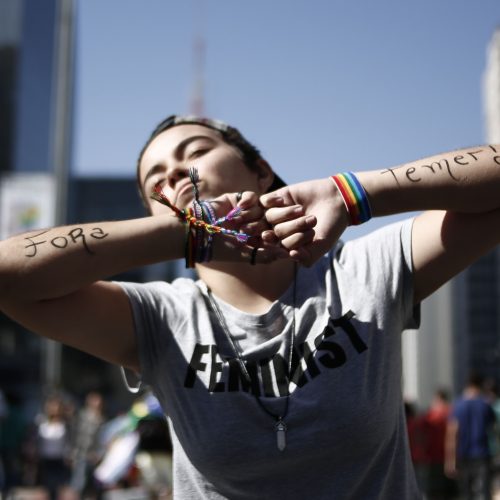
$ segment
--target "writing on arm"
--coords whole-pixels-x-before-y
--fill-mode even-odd
[[[74,227],[67,232],[50,237],[46,234],[50,232],[47,230],[43,231],[33,235],[23,237],[27,242],[24,248],[26,257],[30,258],[35,257],[38,253],[38,247],[49,246],[62,250],[67,248],[72,245],[81,245],[84,250],[90,255],[96,254],[90,247],[88,242],[92,239],[100,240],[105,238],[110,235],[98,226],[87,230],[81,227]]]
[[[472,166],[480,160],[485,154],[492,155],[493,162],[500,166],[500,155],[494,146],[491,145],[484,149],[476,149],[460,153],[451,158],[443,158],[430,162],[423,162],[419,165],[403,165],[398,167],[385,169],[381,171],[381,175],[390,174],[398,185],[405,179],[412,183],[416,183],[421,182],[425,173],[435,175],[441,172],[445,172],[453,181],[459,182],[461,178],[457,177],[458,169],[468,166]]]

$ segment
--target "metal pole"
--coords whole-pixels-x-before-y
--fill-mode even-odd
[[[69,174],[69,165],[71,158],[72,128],[72,114],[74,62],[74,0],[57,0],[57,18],[55,38],[55,53],[54,82],[52,100],[54,104],[54,112],[52,126],[53,163],[56,182],[56,212],[55,217],[56,225],[64,225],[67,221],[67,201]],[[62,344],[46,339],[43,351],[44,363],[44,376],[46,387],[56,387],[60,385],[61,377],[61,360]]]

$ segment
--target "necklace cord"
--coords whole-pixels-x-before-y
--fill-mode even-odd
[[[281,415],[271,412],[262,401],[260,395],[254,394],[256,400],[260,408],[279,423],[283,421],[286,417],[289,409],[290,389],[290,384],[292,373],[292,363],[295,339],[296,319],[296,314],[295,310],[296,304],[296,297],[297,265],[295,262],[294,267],[293,302],[292,305],[292,322],[290,330],[290,334],[287,371],[286,375],[287,379],[287,393],[285,399],[285,406]],[[243,375],[246,381],[251,385],[251,378],[240,350],[235,343],[230,332],[221,310],[214,298],[210,289],[207,286],[207,294],[209,301],[210,307],[214,313],[228,342],[239,365]]]

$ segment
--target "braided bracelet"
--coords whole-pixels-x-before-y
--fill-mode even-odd
[[[330,177],[338,189],[348,212],[350,225],[359,225],[371,219],[372,215],[371,209],[367,195],[363,187],[353,172],[345,172]]]
[[[195,258],[196,262],[203,262],[205,244],[204,246],[204,237],[205,235],[203,229],[199,227],[194,229],[194,242]],[[203,219],[203,211],[201,205],[198,200],[194,199],[192,206],[194,215],[198,219]]]
[[[241,213],[241,208],[235,207],[224,216],[217,219],[209,201],[200,201],[197,187],[198,177],[196,168],[190,168],[190,178],[193,185],[194,196],[193,207],[182,210],[175,206],[164,193],[160,183],[155,185],[150,196],[153,199],[169,207],[174,213],[186,226],[186,232],[185,255],[186,267],[194,267],[194,262],[201,262],[210,260],[212,253],[212,235],[220,233],[232,236],[242,243],[246,243],[249,238],[247,234],[222,227],[222,224],[233,219]],[[209,222],[204,221],[205,217]]]

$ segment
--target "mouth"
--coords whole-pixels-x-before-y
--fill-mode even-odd
[[[179,206],[180,201],[181,197],[187,197],[185,196],[189,191],[190,197],[189,195],[189,200],[185,200],[188,202],[182,204],[184,208],[184,206],[188,206],[191,202],[193,198],[193,188],[192,184],[189,180],[180,185],[178,189],[176,189],[174,201],[175,206]]]

